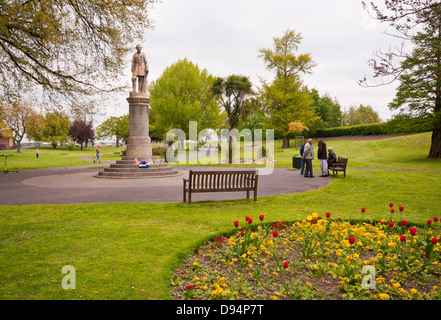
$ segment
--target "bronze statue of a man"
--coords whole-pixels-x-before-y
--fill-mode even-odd
[[[141,52],[142,46],[138,44],[136,47],[137,52],[133,55],[131,67],[132,75],[132,84],[133,88],[132,92],[136,92],[136,82],[138,79],[138,93],[147,93],[147,76],[149,71],[148,64],[145,54]]]

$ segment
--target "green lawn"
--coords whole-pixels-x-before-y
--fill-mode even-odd
[[[441,200],[441,171],[409,170],[350,170],[345,179],[340,175],[326,188],[299,194],[259,198],[258,203],[248,200],[196,203],[191,206],[181,203],[157,204],[98,204],[26,206],[0,206],[0,254],[2,265],[0,276],[0,299],[169,299],[170,278],[180,259],[191,253],[193,248],[204,240],[232,230],[234,220],[242,220],[248,215],[258,222],[258,215],[265,214],[265,221],[278,220],[292,221],[304,218],[313,212],[321,214],[330,211],[335,218],[350,219],[381,219],[389,217],[389,202],[406,207],[402,217],[417,224],[440,215],[439,204]],[[349,166],[360,168],[376,168],[441,169],[441,162],[425,159],[430,143],[429,133],[411,136],[375,141],[333,141],[327,146],[333,146],[338,156],[349,156]],[[42,161],[46,152],[51,152],[52,163],[61,163],[57,158],[66,157],[69,165],[89,164],[77,159],[95,154],[93,149],[82,151],[53,150],[45,149],[40,155]],[[64,275],[61,270],[66,264],[76,267],[76,290],[63,290],[61,283]],[[281,160],[279,164],[290,168],[294,149],[282,150],[276,145],[276,154]],[[28,168],[20,160],[34,162],[34,150],[30,149],[15,157],[18,169]],[[102,152],[113,154],[115,147]],[[360,214],[361,207],[366,207],[366,213]]]

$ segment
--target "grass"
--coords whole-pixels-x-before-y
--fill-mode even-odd
[[[58,147],[55,149],[51,147],[39,147],[40,154],[38,160],[35,155],[35,148],[28,148],[22,149],[20,153],[12,150],[6,151],[0,151],[0,155],[13,155],[7,158],[7,170],[20,170],[55,167],[74,166],[78,166],[92,164],[92,160],[96,157],[94,147],[83,148],[83,150],[76,148],[70,150],[66,147]],[[112,161],[121,159],[121,151],[126,148],[105,147],[101,147],[101,161],[105,162],[108,160]],[[1,167],[4,167],[4,157],[0,157],[0,163]]]
[[[325,141],[328,147],[332,147],[337,156],[341,156],[349,159],[348,167],[353,168],[401,168],[424,169],[434,169],[441,170],[441,161],[433,159],[427,159],[430,148],[431,133],[423,133],[421,134],[404,136],[379,140],[348,140],[339,140]],[[299,150],[294,149],[295,141],[291,142],[292,147],[285,149],[281,149],[282,141],[276,140],[274,143],[274,159],[278,161],[274,163],[274,167],[292,167],[292,157],[299,154]],[[176,165],[189,165],[205,164],[210,160],[210,165],[225,166],[229,166],[218,162],[222,159],[220,155],[213,155],[207,159],[192,163],[184,160]],[[315,155],[317,151],[317,141],[313,138],[313,144]],[[317,159],[313,163],[314,166],[319,166]],[[245,153],[241,150],[241,159]],[[242,164],[241,166],[255,166]]]
[[[257,221],[257,216],[264,213],[266,221],[284,220],[291,221],[302,219],[314,212],[322,213],[330,211],[335,218],[350,219],[370,219],[379,220],[389,216],[387,203],[391,202],[405,207],[406,220],[415,223],[421,223],[439,214],[441,171],[381,170],[351,170],[345,179],[340,175],[326,188],[299,194],[275,196],[262,198],[256,203],[246,200],[215,202],[198,202],[191,206],[181,203],[151,204],[96,204],[24,206],[0,206],[0,254],[2,265],[0,276],[0,299],[87,299],[171,299],[170,284],[173,273],[179,262],[188,256],[196,246],[217,235],[233,231],[232,222],[248,215]],[[426,168],[431,169],[441,168],[441,162],[428,160],[417,148],[427,149],[429,136],[424,134],[413,136],[377,141],[332,141],[333,149],[346,150],[352,164],[361,164],[366,160],[366,168],[378,166],[382,163],[367,151],[368,147],[381,155],[393,154],[384,167]],[[80,152],[57,151],[66,155],[51,154],[51,162],[59,164],[64,155],[72,166],[83,162],[76,158],[95,155],[93,149]],[[76,290],[64,290],[60,284],[65,275],[61,271],[66,264],[76,267]],[[35,161],[33,150],[25,150],[22,158],[15,158]],[[290,168],[292,153],[283,160]],[[364,216],[360,212],[361,207],[367,208]],[[364,155],[358,155],[355,150],[363,150]],[[111,149],[102,153],[113,153],[115,149]],[[277,150],[281,155],[289,152]],[[40,152],[41,160],[46,152]],[[401,156],[395,155],[400,150]]]

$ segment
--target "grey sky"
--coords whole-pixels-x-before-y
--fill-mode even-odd
[[[147,31],[143,47],[149,61],[150,70],[149,81],[153,80],[160,76],[164,69],[180,59],[186,58],[216,76],[227,76],[231,74],[241,74],[249,76],[255,85],[259,85],[258,75],[270,81],[273,75],[268,73],[262,60],[258,58],[258,48],[272,48],[273,37],[282,35],[287,29],[293,29],[304,36],[298,53],[310,52],[317,65],[312,74],[304,78],[305,84],[321,93],[336,97],[344,108],[361,104],[370,105],[377,111],[383,120],[389,119],[392,114],[386,105],[393,99],[395,92],[395,85],[375,88],[362,88],[356,83],[365,75],[372,76],[372,70],[366,65],[375,50],[399,45],[398,40],[384,34],[385,26],[374,22],[363,9],[360,0],[270,0],[165,0],[155,6],[150,15],[154,22],[155,29]],[[122,106],[115,108],[108,108],[108,113],[119,115],[127,113],[127,107],[122,96]]]

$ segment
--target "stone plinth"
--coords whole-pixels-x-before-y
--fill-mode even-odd
[[[150,100],[145,93],[130,93],[130,97],[126,99],[129,103],[129,115],[130,135],[127,141],[127,157],[147,157],[152,156],[152,147],[151,140],[149,136],[149,106]]]
[[[130,135],[127,141],[126,155],[103,171],[94,176],[98,178],[119,179],[161,178],[179,175],[179,172],[173,167],[169,167],[164,161],[152,156],[152,147],[151,140],[149,136],[149,106],[150,100],[145,93],[134,93],[132,92],[127,100],[129,103],[129,117]],[[148,168],[139,168],[139,162],[148,161],[150,165]]]

